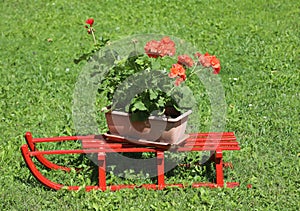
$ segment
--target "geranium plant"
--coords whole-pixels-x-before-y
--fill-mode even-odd
[[[118,58],[118,52],[110,52],[110,57],[115,59],[112,66],[101,83],[98,92],[105,93],[111,105],[111,109],[122,111],[129,112],[132,120],[139,120],[143,121],[153,114],[158,115],[162,115],[174,117],[178,116],[185,110],[190,109],[192,92],[187,87],[182,85],[191,76],[200,69],[212,70],[212,74],[218,74],[221,69],[219,60],[214,56],[207,53],[203,54],[197,52],[192,56],[185,54],[176,56],[176,46],[174,41],[170,37],[166,36],[159,40],[150,40],[144,44],[144,52],[132,51],[128,57],[124,58]],[[140,40],[132,40],[132,45],[134,45]]]
[[[131,113],[131,120],[146,120],[151,114],[175,117],[179,116],[182,112],[191,108],[192,93],[188,87],[181,85],[200,69],[212,70],[212,74],[219,74],[221,68],[220,63],[217,57],[208,53],[202,54],[194,51],[194,55],[183,54],[179,54],[175,43],[170,37],[166,36],[159,40],[151,39],[144,42],[136,39],[131,40],[130,46],[124,46],[133,49],[128,56],[120,56],[117,49],[108,48],[105,52],[101,51],[99,57],[95,58],[100,66],[105,66],[105,70],[109,69],[105,75],[105,79],[101,81],[98,92],[106,96],[111,109]],[[78,61],[85,59],[88,60],[98,51],[107,44],[108,40],[98,42],[95,35],[94,22],[94,18],[90,18],[85,21],[86,25],[87,33],[93,37],[94,45],[94,49],[90,52],[81,56]],[[136,48],[137,44],[143,44],[143,52]],[[103,72],[103,67],[101,71],[97,70],[95,74]]]

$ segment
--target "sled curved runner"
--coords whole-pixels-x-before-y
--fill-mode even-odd
[[[52,189],[58,190],[64,187],[70,190],[77,190],[81,188],[80,186],[67,186],[53,182],[44,176],[37,168],[32,158],[34,157],[44,166],[52,170],[63,170],[67,172],[71,170],[69,167],[61,166],[53,163],[47,159],[44,155],[75,154],[97,154],[98,158],[98,185],[94,186],[87,186],[84,188],[88,191],[95,189],[96,190],[118,190],[124,188],[132,188],[143,187],[149,189],[162,189],[168,186],[180,187],[183,188],[184,184],[165,184],[164,159],[164,151],[177,152],[200,151],[210,151],[211,155],[210,161],[215,164],[216,174],[216,182],[197,183],[193,183],[191,187],[224,187],[224,186],[232,188],[240,185],[236,182],[230,182],[224,183],[223,167],[230,166],[223,163],[223,151],[230,150],[241,150],[233,132],[215,133],[197,133],[189,134],[189,137],[179,144],[177,145],[155,145],[146,146],[145,144],[139,145],[123,137],[110,136],[110,134],[82,136],[72,136],[45,138],[33,138],[31,132],[26,132],[25,137],[27,144],[22,145],[21,150],[24,160],[34,177],[45,186]],[[132,185],[113,185],[107,186],[106,181],[106,153],[115,153],[116,152],[153,152],[156,154],[157,178],[157,184],[145,184],[140,186]],[[36,145],[39,143],[52,142],[63,142],[65,141],[81,141],[82,145],[82,149],[42,150],[38,150]]]

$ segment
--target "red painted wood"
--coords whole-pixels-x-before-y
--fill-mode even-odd
[[[51,162],[47,159],[41,154],[40,154],[36,156],[37,159],[41,164],[50,169],[59,170],[63,170],[69,172],[72,170],[70,168],[58,165]],[[33,151],[38,151],[35,146],[35,144],[31,133],[29,132],[28,131],[25,135],[25,138],[30,150]]]
[[[219,187],[223,187],[224,183],[223,166],[223,154],[221,150],[219,149],[218,148],[215,152],[215,160],[216,176],[216,182]]]
[[[106,154],[103,152],[99,152],[98,155],[98,180],[99,188],[103,191],[107,190],[106,189]]]
[[[165,187],[164,172],[164,152],[162,151],[158,151],[156,152],[157,164],[157,171],[158,183],[159,189],[163,189]]]

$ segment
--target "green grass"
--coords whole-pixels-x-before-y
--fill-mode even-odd
[[[284,2],[278,0],[230,1],[188,1],[108,1],[97,2],[51,1],[9,1],[1,2],[0,69],[0,124],[1,134],[0,157],[0,210],[61,210],[83,210],[87,209],[106,210],[249,210],[298,210],[300,206],[300,157],[300,123],[299,119],[300,51],[300,7],[298,1],[292,0]],[[233,171],[226,172],[227,178],[233,177],[242,184],[238,189],[190,189],[169,189],[158,191],[139,189],[114,192],[105,192],[95,191],[87,193],[83,191],[73,192],[62,190],[57,192],[46,189],[36,181],[25,166],[19,148],[24,142],[23,136],[26,131],[31,131],[35,137],[45,137],[75,134],[75,129],[72,120],[72,101],[75,84],[85,62],[75,64],[73,60],[92,49],[92,38],[87,35],[83,25],[85,20],[90,17],[95,17],[96,35],[113,40],[132,34],[154,33],[172,35],[183,39],[193,44],[202,52],[207,51],[218,56],[221,60],[222,68],[220,76],[226,94],[227,114],[226,131],[235,131],[241,146],[241,151],[225,152],[225,159],[232,161],[235,167]],[[188,182],[195,177],[193,173],[182,172],[183,178],[177,177]],[[76,175],[63,175],[59,172],[52,178],[62,176],[70,183]],[[89,179],[81,175],[77,182]],[[250,183],[254,186],[251,190],[245,187]],[[71,163],[71,157],[67,157],[65,162]],[[112,175],[111,181],[118,179]],[[50,37],[54,42],[47,42]]]

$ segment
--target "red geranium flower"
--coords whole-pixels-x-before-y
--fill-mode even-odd
[[[177,64],[173,64],[171,70],[170,68],[170,72],[168,76],[171,78],[173,78],[178,77],[175,82],[175,85],[178,86],[180,85],[180,83],[186,80],[186,76],[184,67],[180,64],[176,63]]]
[[[90,18],[86,20],[86,24],[89,24],[90,26],[91,28],[94,22],[94,19],[92,18]]]
[[[146,53],[149,57],[156,58],[160,55],[158,51],[158,50],[160,43],[161,42],[154,40],[150,40],[152,41],[147,42],[144,48],[144,49]]]
[[[211,65],[214,70],[214,74],[219,74],[219,73],[221,69],[220,63],[218,59],[214,56],[212,56],[210,61]]]
[[[94,19],[92,18],[90,18],[86,20],[85,23],[89,25],[85,25],[86,30],[87,28],[87,33],[92,35],[93,36],[94,44],[98,44],[97,43],[94,33],[95,31],[92,26],[93,26],[94,22]]]
[[[192,58],[187,55],[182,55],[178,56],[178,64],[180,64],[188,67],[192,67],[194,64],[194,62]]]
[[[196,53],[195,56],[197,56],[199,61],[200,62],[202,66],[206,67],[210,67],[211,65],[210,61],[211,57],[209,53],[207,51],[204,55],[199,53]]]
[[[220,62],[216,57],[211,55],[210,55],[207,51],[204,55],[197,52],[195,55],[197,58],[198,56],[198,60],[202,66],[207,67],[212,67],[214,70],[213,74],[219,74],[219,73],[221,69]]]
[[[171,37],[165,36],[167,37],[163,37],[160,42],[159,48],[160,56],[162,57],[167,55],[170,56],[174,56],[176,51],[175,47],[175,43],[169,38]]]
[[[183,66],[177,63],[175,64],[173,64],[171,70],[170,68],[170,72],[169,77],[172,78],[176,77],[177,76],[181,76],[185,75],[185,70]]]
[[[158,56],[162,57],[167,55],[170,56],[174,56],[176,51],[175,47],[175,43],[168,37],[165,37],[160,40],[161,41],[153,40],[147,42],[144,48],[145,51],[148,56],[153,58],[157,58]]]

